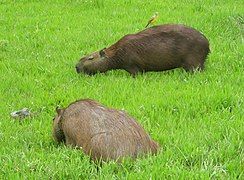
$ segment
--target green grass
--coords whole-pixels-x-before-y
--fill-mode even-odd
[[[40,2],[23,0],[15,1],[0,0],[0,7],[0,148],[0,179],[45,179],[52,178],[109,179],[113,178],[136,179],[162,178],[171,179],[206,179],[210,178],[225,179],[244,179],[244,45],[244,3],[240,0],[218,0],[214,1],[206,0],[165,0],[143,1],[139,0],[69,1],[45,1]],[[153,72],[140,75],[133,79],[126,71],[112,71],[106,74],[98,74],[91,77],[76,74],[74,67],[81,56],[112,44],[124,35],[142,30],[151,16],[156,10],[161,14],[157,24],[170,23],[182,23],[193,27],[201,31],[209,38],[212,51],[207,60],[205,71],[201,73],[189,74],[180,69],[164,72]],[[120,109],[124,109],[138,120],[156,141],[160,143],[162,150],[157,156],[139,159],[134,162],[125,161],[121,166],[112,162],[105,164],[97,171],[96,166],[79,150],[75,150],[53,142],[51,134],[55,107],[59,104],[64,107],[73,101],[81,98],[90,98],[95,99],[108,106]],[[20,122],[10,118],[10,112],[27,106],[34,113],[33,117]]]

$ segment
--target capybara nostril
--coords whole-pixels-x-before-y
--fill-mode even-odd
[[[74,67],[76,68],[76,72],[79,73],[81,72],[80,68],[78,66]]]

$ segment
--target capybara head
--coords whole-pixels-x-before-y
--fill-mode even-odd
[[[62,109],[56,108],[56,110],[57,114],[53,120],[53,137],[55,141],[60,142],[65,142],[65,137],[62,129],[61,124],[62,115],[64,110]]]
[[[105,69],[106,69],[104,62],[107,58],[107,57],[103,48],[102,50],[94,52],[86,56],[81,58],[79,62],[77,63],[76,68],[77,73],[82,73],[80,72],[90,75],[92,75],[98,72],[103,72],[105,67]]]

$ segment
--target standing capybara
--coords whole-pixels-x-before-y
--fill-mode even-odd
[[[105,72],[112,69],[124,69],[134,76],[135,75],[140,72],[155,71],[162,71],[182,67],[187,71],[192,71],[196,69],[202,70],[204,67],[204,63],[209,52],[210,52],[208,39],[201,33],[193,28],[182,25],[172,24],[165,24],[167,25],[154,26],[144,30],[135,34],[129,34],[120,39],[119,41],[109,47],[93,53],[87,56],[82,58],[76,66],[76,70],[78,73],[82,72],[91,75],[100,72]]]
[[[70,104],[67,108],[57,110],[58,113],[54,119],[53,126],[53,137],[58,142],[65,142],[66,145],[70,145],[76,147],[81,147],[86,155],[90,155],[93,160],[96,161],[103,160],[101,161],[116,160],[121,161],[122,158],[127,157],[135,158],[139,155],[148,154],[155,154],[159,149],[159,145],[151,139],[149,135],[145,131],[135,120],[124,112],[106,107],[93,100],[85,99],[87,100],[80,100]]]

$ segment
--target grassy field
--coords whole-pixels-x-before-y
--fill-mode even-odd
[[[210,178],[225,179],[244,179],[244,48],[244,5],[242,0],[218,0],[214,1],[206,0],[164,0],[144,1],[138,0],[114,1],[110,0],[72,1],[40,1],[24,0],[14,1],[0,0],[0,151],[0,179],[45,179],[52,178],[109,179],[113,178],[134,179],[164,178],[169,179],[206,179]],[[208,37],[211,47],[211,53],[207,59],[205,71],[201,73],[189,74],[180,69],[164,72],[151,72],[132,78],[126,71],[112,71],[106,74],[98,74],[91,77],[75,73],[75,65],[83,55],[110,45],[126,34],[137,32],[143,29],[149,19],[155,11],[159,11],[160,17],[157,24],[172,23],[182,23],[193,27],[201,31]],[[97,170],[95,164],[89,162],[89,158],[79,150],[75,150],[53,142],[51,134],[52,128],[52,119],[55,114],[55,108],[58,104],[63,107],[80,98],[90,98],[95,99],[110,107],[126,110],[130,115],[134,116],[161,146],[162,150],[157,156],[139,159],[134,162],[125,161],[122,165],[118,165],[112,162],[105,164]],[[10,118],[10,113],[24,107],[30,108],[34,116],[19,122]]]

